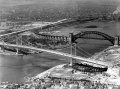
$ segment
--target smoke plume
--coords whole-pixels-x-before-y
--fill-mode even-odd
[[[120,4],[113,13],[114,14],[119,14],[120,12]]]

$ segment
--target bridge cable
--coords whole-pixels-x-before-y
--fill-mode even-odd
[[[76,51],[77,51],[86,57],[90,57],[89,56],[85,54],[80,51],[74,47],[74,51],[76,49]]]
[[[77,51],[86,57],[90,57],[85,54],[81,52],[80,51],[73,46],[71,47],[75,50],[76,49],[76,51]],[[69,45],[66,47],[60,49],[66,49],[66,48],[70,49],[70,46]]]
[[[90,56],[92,56],[92,55],[81,48],[77,46],[76,47],[84,52]]]
[[[87,58],[90,57],[85,54],[76,49],[76,51],[83,55]]]
[[[81,48],[77,46],[76,47],[84,52],[90,56],[92,56],[92,55]]]

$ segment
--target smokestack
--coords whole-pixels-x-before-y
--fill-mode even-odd
[[[117,6],[116,10],[112,13],[114,14],[116,14],[120,13],[120,6]]]

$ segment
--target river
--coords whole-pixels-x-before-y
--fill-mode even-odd
[[[24,55],[25,56],[10,55],[0,54],[0,78],[2,82],[23,82],[25,81],[25,77],[29,76],[31,77],[37,75],[37,74],[42,72],[46,70],[59,64],[67,63],[69,58],[67,58],[56,55],[46,53],[42,53],[40,54]],[[61,35],[70,33],[71,32],[89,31],[92,30],[99,31],[103,32],[112,36],[119,35],[120,33],[120,23],[118,22],[87,22],[89,23],[80,24],[68,27],[65,27],[58,30],[61,32],[55,33]],[[76,45],[84,50],[90,54],[83,54],[77,51],[77,55],[83,56],[86,57],[95,54],[95,53],[100,51],[106,48],[111,45],[113,45],[108,41],[104,40],[104,41],[99,40],[85,39],[78,39],[77,42],[79,43]],[[84,27],[89,26],[91,25],[95,25],[98,27],[96,28],[86,28]],[[71,50],[67,49],[60,50],[64,52],[68,52]]]

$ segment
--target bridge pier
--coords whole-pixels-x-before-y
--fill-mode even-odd
[[[3,46],[0,47],[1,52],[5,52],[5,50]]]
[[[119,46],[119,40],[120,38],[117,34],[114,39],[114,46]]]
[[[55,36],[53,36],[53,48],[55,48]]]
[[[57,37],[57,41],[60,41],[60,39],[58,35]]]
[[[0,50],[1,52],[5,52],[4,46],[0,46]],[[0,38],[0,42],[3,42],[4,44],[4,38]]]
[[[65,37],[65,41],[67,42],[67,37]]]

